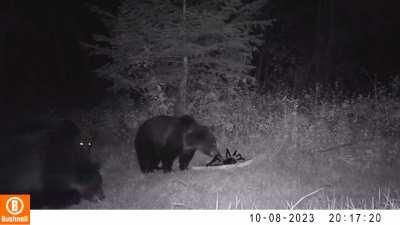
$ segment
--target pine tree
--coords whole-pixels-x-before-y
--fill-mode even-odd
[[[207,76],[223,76],[231,82],[240,79],[253,68],[250,63],[254,50],[262,44],[262,30],[264,26],[269,25],[270,21],[258,21],[254,19],[258,11],[266,5],[266,0],[257,0],[246,3],[241,0],[208,0],[204,1],[186,0],[126,0],[121,4],[118,15],[108,21],[111,26],[111,37],[100,36],[96,39],[100,42],[105,42],[109,48],[97,47],[96,54],[105,54],[111,58],[112,62],[102,67],[98,71],[100,75],[113,80],[116,88],[128,88],[144,90],[148,94],[153,95],[161,90],[163,86],[169,85],[178,89],[177,114],[185,113],[187,85],[188,82],[198,82]]]

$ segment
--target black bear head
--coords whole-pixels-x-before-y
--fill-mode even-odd
[[[80,142],[77,144],[79,145],[79,149],[81,153],[79,154],[83,154],[85,157],[92,158],[94,157],[94,153],[93,142],[89,139],[84,137],[80,137],[79,140],[76,140],[74,144],[76,147],[77,143],[76,142]]]

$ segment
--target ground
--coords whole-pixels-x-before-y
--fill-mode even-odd
[[[229,170],[220,170],[200,171],[192,170],[180,171],[176,168],[174,172],[165,174],[161,171],[149,174],[142,174],[135,160],[134,149],[127,147],[117,147],[105,146],[102,152],[114,152],[103,165],[101,172],[104,179],[104,189],[107,199],[98,203],[84,201],[72,208],[107,209],[242,209],[262,209],[266,208],[285,209],[293,207],[297,209],[362,208],[398,208],[399,204],[397,199],[399,195],[395,187],[399,187],[395,178],[386,175],[358,173],[342,171],[329,172],[326,177],[319,173],[311,174],[305,174],[298,170],[291,168],[285,168],[277,158],[259,155],[252,164],[244,168],[237,168]],[[197,153],[191,165],[204,165],[209,159]]]
[[[133,141],[138,126],[150,116],[146,113],[130,110],[125,101],[114,111],[105,111],[104,121],[95,126],[104,142],[96,146],[96,153],[103,164],[101,171],[103,176],[106,199],[98,204],[83,202],[74,208],[137,209],[236,209],[273,209],[369,209],[373,208],[384,209],[400,208],[399,196],[400,178],[400,105],[399,99],[382,96],[378,102],[376,98],[359,96],[348,99],[335,98],[325,100],[317,96],[310,96],[303,99],[294,99],[288,96],[278,94],[256,98],[236,98],[212,104],[201,104],[190,114],[203,124],[211,127],[221,151],[228,147],[231,151],[238,150],[246,159],[254,159],[253,163],[246,167],[223,171],[198,171],[192,170],[180,171],[176,168],[173,173],[165,174],[161,171],[145,175],[141,173],[137,162]],[[211,159],[197,152],[190,166],[205,165]],[[123,123],[125,129],[117,129]],[[102,118],[97,112],[95,118]]]

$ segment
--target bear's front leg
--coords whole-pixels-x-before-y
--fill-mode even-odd
[[[191,150],[189,151],[185,151],[180,154],[179,159],[179,168],[182,170],[188,169],[187,168],[195,153],[195,150]]]

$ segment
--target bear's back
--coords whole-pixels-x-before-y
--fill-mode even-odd
[[[136,142],[145,141],[157,146],[164,146],[168,138],[172,135],[176,135],[175,132],[179,129],[180,123],[179,119],[175,117],[169,116],[156,116],[144,122],[139,128],[137,133]],[[135,143],[138,144],[140,143]]]

